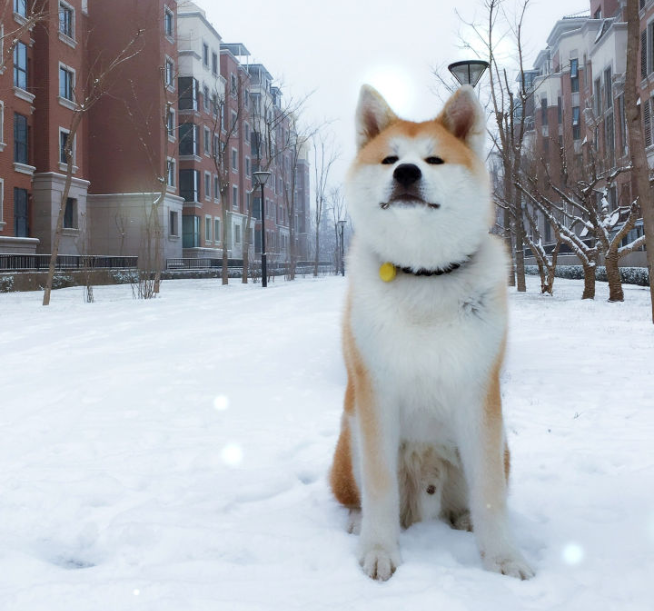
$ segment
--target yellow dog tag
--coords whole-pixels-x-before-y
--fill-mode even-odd
[[[379,271],[379,275],[382,281],[387,282],[391,282],[396,277],[397,273],[396,267],[393,263],[386,262],[381,265]]]

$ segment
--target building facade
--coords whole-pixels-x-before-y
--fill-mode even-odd
[[[614,180],[598,182],[593,193],[599,204],[608,205],[610,211],[629,206],[633,198],[632,177],[626,169],[630,164],[624,97],[624,80],[626,71],[627,25],[622,18],[623,3],[618,0],[591,0],[588,15],[562,18],[554,26],[547,40],[547,47],[538,54],[533,70],[528,73],[529,91],[532,97],[531,108],[527,109],[529,133],[526,141],[528,150],[534,159],[534,170],[546,196],[556,202],[560,200],[552,186],[563,187],[564,181],[588,181],[593,174],[601,175],[618,174]],[[643,121],[650,167],[654,166],[654,142],[652,138],[652,115],[654,111],[654,62],[652,53],[654,34],[654,1],[641,0],[641,74],[640,91]],[[646,265],[643,250],[626,255],[620,264],[626,266]],[[540,233],[546,244],[552,244],[554,239],[550,224],[540,215]],[[642,218],[625,239],[626,244],[643,234]],[[563,263],[576,263],[575,256],[565,254],[558,259]],[[583,237],[587,235],[582,224],[577,224],[577,233]],[[621,227],[619,222],[614,231]]]
[[[294,221],[302,230],[308,220],[308,160],[292,165],[282,141],[291,141],[293,116],[283,111],[282,94],[263,65],[249,63],[249,50],[242,43],[226,43],[195,3],[163,0],[92,2],[85,0],[11,0],[12,9],[2,15],[3,59],[0,68],[0,252],[50,253],[67,172],[66,143],[72,142],[73,167],[60,248],[60,254],[138,255],[141,265],[153,269],[172,257],[219,258],[225,245],[230,258],[243,258],[245,247],[253,257],[257,243],[258,192],[252,173],[263,166],[273,174],[266,188],[265,222],[270,254],[284,262],[289,255],[288,185],[297,184],[302,218]],[[258,98],[273,122],[266,135],[260,112],[254,105]],[[73,137],[71,131],[75,116],[82,117]],[[295,231],[296,241],[302,242],[301,232]],[[290,181],[291,171],[297,172],[297,180]],[[297,246],[298,257],[307,248]]]

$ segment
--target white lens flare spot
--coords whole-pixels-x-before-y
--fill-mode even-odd
[[[138,596],[140,595],[140,591],[139,589],[135,589],[133,592],[134,596]]]
[[[224,395],[218,395],[214,400],[213,404],[214,408],[218,411],[226,411],[229,407],[229,398]]]
[[[562,553],[562,558],[565,563],[571,565],[577,565],[583,561],[584,557],[584,552],[583,548],[579,545],[575,543],[570,543],[564,547]]]
[[[234,443],[230,443],[225,446],[222,450],[221,454],[221,458],[224,464],[231,467],[236,467],[242,462],[243,458],[243,450],[240,445]]]
[[[368,71],[364,76],[363,82],[367,83],[374,87],[385,99],[395,112],[404,116],[410,115],[416,98],[414,86],[411,79],[406,70],[397,65],[387,64],[377,66]]]

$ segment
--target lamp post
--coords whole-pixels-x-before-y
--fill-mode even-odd
[[[261,204],[260,208],[261,212],[261,261],[262,283],[263,288],[267,287],[267,268],[266,253],[265,230],[265,216],[264,193],[264,187],[271,174],[269,171],[257,171],[252,173],[261,188]]]
[[[463,85],[469,84],[474,88],[477,84],[489,66],[489,63],[483,60],[465,60],[452,63],[448,67],[448,69],[460,84]]]
[[[346,220],[338,220],[338,224],[340,235],[340,267],[341,275],[344,276],[344,229],[346,224]]]

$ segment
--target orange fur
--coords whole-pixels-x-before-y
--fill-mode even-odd
[[[412,137],[421,136],[433,137],[434,149],[433,154],[441,157],[448,163],[463,165],[471,169],[478,168],[480,162],[468,146],[449,132],[438,119],[420,123],[401,120],[397,120],[380,134],[372,139],[360,150],[353,167],[364,165],[380,163],[382,159],[392,153],[392,140],[398,136]]]

